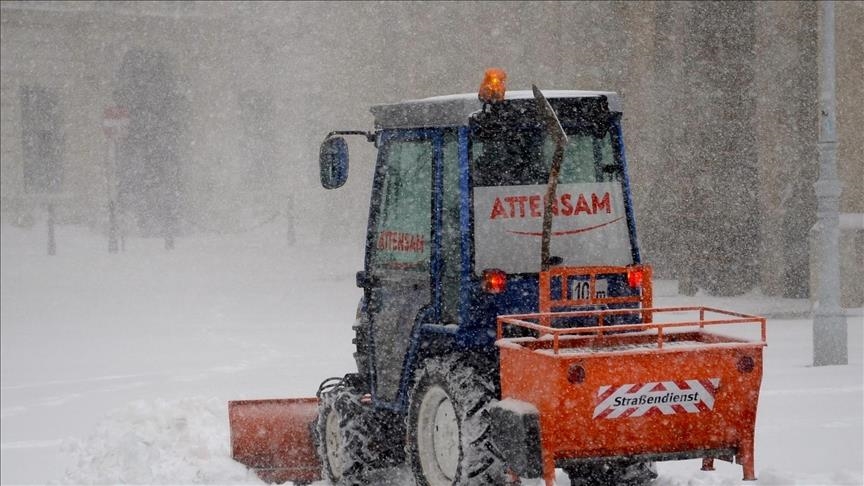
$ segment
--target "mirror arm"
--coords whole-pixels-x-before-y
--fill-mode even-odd
[[[376,141],[376,136],[375,132],[371,132],[356,130],[348,130],[342,131],[336,130],[338,131],[332,131],[325,136],[325,140],[335,135],[361,135],[365,136],[366,140],[371,143]]]

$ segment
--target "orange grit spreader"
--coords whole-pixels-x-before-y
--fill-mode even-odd
[[[712,470],[715,458],[741,463],[745,480],[754,480],[754,430],[762,373],[762,349],[766,344],[765,318],[705,307],[651,308],[554,313],[553,309],[573,304],[567,296],[556,299],[547,291],[540,307],[548,312],[498,317],[498,346],[500,350],[501,400],[493,410],[499,445],[522,476],[541,476],[551,485],[556,464],[586,462],[623,457],[645,461],[702,458],[704,470]],[[590,276],[587,281],[593,286],[596,273],[608,273],[610,269],[581,269],[556,269],[541,276],[547,289],[562,286],[554,280]],[[721,326],[734,327],[740,333],[742,325],[759,325],[758,334],[748,339],[721,335],[714,331]],[[641,313],[642,324],[609,326],[603,324],[613,316]],[[564,320],[594,318],[595,327],[569,327],[558,325]],[[531,331],[529,336],[505,337],[508,327]]]

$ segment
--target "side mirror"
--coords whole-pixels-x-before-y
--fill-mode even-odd
[[[341,187],[347,180],[349,165],[349,157],[347,144],[343,137],[328,137],[321,145],[319,153],[320,177],[322,186],[326,189],[335,189]]]

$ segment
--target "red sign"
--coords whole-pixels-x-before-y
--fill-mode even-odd
[[[423,235],[391,231],[382,231],[378,239],[377,246],[378,250],[409,252],[420,253],[424,252],[425,241]]]
[[[105,108],[103,115],[103,130],[107,138],[122,138],[126,133],[129,122],[129,115],[128,111],[125,107],[115,106]]]

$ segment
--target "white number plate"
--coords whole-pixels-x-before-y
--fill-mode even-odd
[[[608,283],[607,279],[597,279],[595,282],[594,296],[592,297],[590,293],[590,282],[587,280],[581,280],[575,279],[570,281],[570,299],[577,300],[587,300],[592,298],[599,299],[609,297],[608,292]]]

